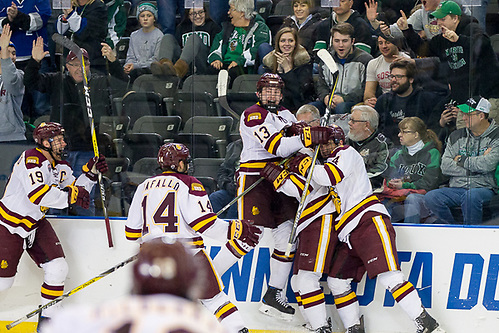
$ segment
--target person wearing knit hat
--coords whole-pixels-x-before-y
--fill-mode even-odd
[[[147,2],[142,2],[137,8],[137,17],[141,28],[133,32],[130,37],[130,41],[124,68],[125,73],[129,74],[131,84],[139,76],[143,74],[149,74],[151,73],[150,69],[151,63],[158,60],[156,57],[163,34],[155,25],[157,20],[158,10],[154,4]]]
[[[139,19],[140,14],[144,11],[148,11],[153,14],[155,21],[157,21],[158,17],[158,11],[157,7],[153,4],[148,2],[144,2],[140,4],[139,5],[137,9],[137,19]]]

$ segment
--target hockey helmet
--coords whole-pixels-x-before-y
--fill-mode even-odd
[[[199,282],[203,272],[200,264],[193,255],[190,254],[183,244],[168,237],[162,237],[146,242],[141,246],[138,258],[133,267],[133,293],[141,295],[160,294],[162,293],[175,295],[181,297],[193,299],[200,296],[201,286]]]
[[[264,87],[276,87],[280,89],[284,88],[284,83],[282,79],[278,74],[270,73],[264,73],[260,78],[258,82],[257,83],[257,92],[261,92]]]
[[[48,140],[49,142],[56,136],[60,135],[64,135],[65,131],[63,127],[59,123],[55,122],[41,122],[35,129],[33,133],[33,138],[38,145],[42,145],[43,140]]]
[[[335,124],[331,124],[333,125],[328,126],[329,132],[329,140],[333,140],[336,145],[339,145],[341,140],[344,144],[345,142],[345,135],[343,129],[339,126]]]
[[[180,161],[188,161],[190,159],[189,150],[185,145],[177,143],[167,143],[160,147],[158,154],[157,161],[162,170],[177,170]]]

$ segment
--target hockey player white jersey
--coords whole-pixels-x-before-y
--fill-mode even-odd
[[[133,332],[137,333],[170,332],[215,333],[226,333],[225,329],[219,324],[215,317],[199,304],[176,296],[159,294],[146,296],[131,296],[123,299],[115,300],[96,306],[83,305],[70,307],[61,311],[42,327],[42,333],[82,333]]]
[[[89,193],[94,183],[84,173],[75,181],[71,167],[66,161],[56,161],[52,165],[37,147],[23,152],[14,165],[12,172],[7,183],[4,195],[0,201],[0,223],[12,233],[25,238],[37,228],[39,222],[45,215],[46,211],[50,208],[62,209],[68,207],[68,192],[62,190],[67,186],[73,184],[84,187]]]
[[[145,242],[151,239],[167,235],[172,238],[178,239],[196,249],[193,253],[197,252],[204,247],[201,233],[223,242],[227,241],[228,223],[218,218],[213,211],[208,197],[202,184],[195,177],[170,171],[166,171],[161,174],[150,178],[146,180],[138,186],[131,204],[125,230],[127,239],[134,240],[141,238],[141,242]]]
[[[243,144],[243,148],[241,154],[241,163],[239,171],[248,175],[259,175],[259,170],[263,167],[261,161],[276,160],[280,158],[284,158],[304,147],[303,143],[298,136],[288,137],[284,137],[283,130],[297,121],[295,117],[289,110],[282,108],[275,114],[268,111],[257,104],[255,104],[244,111],[240,120],[240,132]]]
[[[339,214],[335,221],[335,228],[338,233],[338,238],[342,241],[346,241],[350,232],[357,226],[362,215],[367,211],[376,211],[384,214],[389,215],[385,207],[373,193],[370,181],[369,180],[362,157],[355,149],[347,145],[342,146],[338,146],[333,152],[324,165],[316,165],[314,172],[312,177],[313,181],[323,186],[331,186],[331,194],[336,205],[336,209]]]

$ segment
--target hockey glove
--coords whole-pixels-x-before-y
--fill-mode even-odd
[[[299,135],[301,134],[304,128],[309,126],[308,124],[302,121],[298,121],[300,122],[291,123],[293,124],[291,126],[286,128],[285,131],[286,137],[289,137]]]
[[[90,196],[88,191],[83,187],[81,186],[69,185],[63,189],[68,192],[68,204],[70,205],[75,204],[80,206],[85,209],[88,209],[90,204]]]
[[[247,244],[252,247],[256,246],[258,242],[260,237],[259,237],[262,232],[258,227],[252,225],[253,221],[251,220],[239,220],[238,219],[229,221],[228,239],[232,240],[237,239]]]
[[[298,153],[294,156],[293,156],[287,164],[287,167],[290,172],[292,172],[300,174],[305,177],[312,163],[312,158],[306,154]]]
[[[260,175],[273,184],[274,188],[277,189],[281,186],[284,181],[289,174],[289,172],[282,167],[271,162],[270,162],[265,165],[265,167],[260,171]]]
[[[98,172],[102,173],[103,174],[107,172],[108,170],[108,166],[104,155],[100,154],[99,157],[95,157],[91,158],[82,168],[84,174],[85,173],[88,178],[93,181],[97,181]]]
[[[318,126],[316,127],[307,127],[303,128],[300,134],[300,138],[305,147],[308,147],[319,144],[324,144],[328,143],[330,135],[330,130],[326,127]]]

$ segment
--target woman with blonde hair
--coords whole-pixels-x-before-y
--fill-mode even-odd
[[[291,111],[295,111],[301,106],[314,100],[315,91],[313,86],[312,65],[311,59],[306,49],[298,43],[298,34],[295,28],[284,27],[277,32],[274,44],[274,50],[267,54],[263,59],[263,63],[267,72],[277,73],[282,78],[285,84],[282,90],[283,97],[281,105]]]
[[[106,74],[105,60],[101,52],[101,43],[104,43],[107,35],[107,11],[106,6],[102,0],[71,0],[72,8],[68,9],[63,9],[63,14],[60,15],[57,21],[57,32],[66,36],[74,41],[79,47],[87,50],[89,54],[89,58],[92,68],[100,71]]]
[[[397,206],[403,205],[403,221],[407,223],[421,223],[421,219],[427,219],[433,215],[426,207],[424,203],[424,194],[429,191],[438,188],[442,180],[442,175],[440,167],[442,144],[435,132],[427,128],[424,122],[419,117],[406,117],[399,124],[399,137],[402,148],[394,154],[390,161],[390,165],[387,173],[388,177],[385,188],[383,192],[384,196],[390,198],[387,204],[387,207],[392,215],[392,220],[402,219],[397,211]]]

